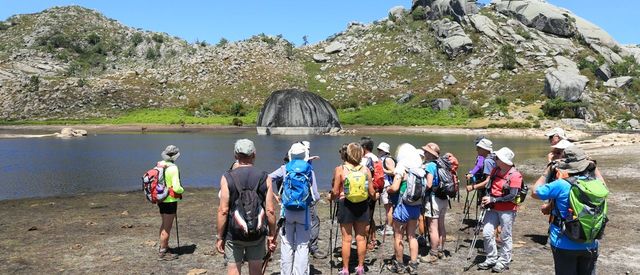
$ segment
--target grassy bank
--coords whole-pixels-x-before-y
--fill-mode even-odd
[[[344,109],[338,110],[340,120],[343,125],[379,125],[383,126],[388,125],[411,126],[415,125],[420,126],[462,126],[467,124],[470,118],[467,111],[458,106],[453,107],[449,110],[445,111],[435,111],[430,108],[413,107],[405,105],[400,105],[393,103],[384,103],[375,105],[363,107],[358,109]]]

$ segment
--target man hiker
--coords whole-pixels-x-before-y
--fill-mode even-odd
[[[562,170],[568,174],[568,178],[559,179],[546,183],[539,180],[533,187],[532,198],[544,200],[552,200],[554,206],[551,212],[553,218],[550,224],[550,241],[555,267],[555,274],[596,274],[596,262],[599,254],[598,250],[599,240],[607,220],[606,213],[606,203],[605,199],[608,194],[608,190],[602,181],[595,176],[596,163],[590,160],[584,151],[576,146],[571,146],[564,149],[564,157],[557,161],[556,168]],[[591,211],[581,211],[576,204],[584,203],[584,197],[590,200],[596,196],[600,201],[589,201]],[[593,221],[588,223],[592,228],[582,226],[581,220]],[[585,238],[576,238],[576,236],[584,237],[585,232],[594,233]],[[583,191],[578,191],[584,188],[592,194],[587,194]],[[586,196],[577,195],[574,199],[574,194],[581,194]],[[568,226],[570,224],[579,226]],[[571,234],[578,231],[578,234]]]
[[[435,143],[429,143],[422,147],[425,152],[425,159],[427,162],[425,169],[427,174],[426,177],[426,200],[424,209],[427,220],[427,229],[429,233],[430,250],[428,254],[420,258],[421,261],[427,263],[434,263],[439,259],[444,258],[444,245],[446,238],[445,217],[448,206],[448,199],[437,197],[434,191],[440,184],[438,176],[436,160],[439,158],[440,150],[439,146]]]
[[[164,171],[164,178],[166,186],[169,190],[169,194],[162,202],[158,202],[159,211],[161,215],[162,221],[160,228],[160,238],[159,259],[169,261],[177,258],[178,256],[170,252],[168,246],[170,234],[172,228],[173,222],[176,217],[177,209],[177,203],[181,200],[184,190],[180,182],[179,171],[175,162],[180,155],[179,148],[174,145],[168,145],[161,154],[163,160],[158,163],[158,166],[166,167]]]
[[[266,172],[261,171],[254,167],[256,152],[253,142],[247,139],[241,139],[236,141],[234,148],[234,155],[238,165],[232,170],[225,172],[221,178],[220,185],[221,190],[217,218],[217,230],[218,238],[216,242],[216,248],[219,253],[224,254],[227,261],[227,274],[232,275],[240,274],[243,261],[249,261],[249,274],[254,275],[261,274],[261,270],[266,251],[265,241],[270,251],[275,250],[275,216],[271,181]]]
[[[379,157],[383,164],[384,174],[385,172],[384,182],[385,182],[383,191],[380,196],[380,202],[384,205],[385,211],[385,218],[386,222],[385,226],[378,231],[379,234],[393,235],[393,231],[392,224],[393,204],[389,197],[388,190],[389,187],[393,181],[396,162],[390,153],[390,145],[385,142],[381,142],[377,147]]]
[[[369,207],[369,212],[370,216],[369,220],[369,224],[366,228],[367,232],[367,237],[368,241],[367,246],[367,250],[372,251],[377,248],[377,244],[375,231],[371,229],[375,229],[375,222],[374,218],[375,206],[378,199],[379,199],[380,193],[376,192],[374,197],[368,197]],[[360,144],[363,150],[364,154],[362,160],[361,165],[370,169],[371,175],[373,180],[374,175],[374,171],[372,171],[374,164],[380,160],[376,155],[372,153],[374,145],[373,140],[369,137],[365,136],[360,139]],[[372,186],[372,180],[368,183]]]

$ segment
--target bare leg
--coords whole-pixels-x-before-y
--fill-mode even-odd
[[[439,246],[440,238],[438,228],[438,219],[436,218],[427,218],[428,222],[429,230],[430,247],[431,251],[437,251]]]
[[[405,232],[402,229],[403,224],[399,222],[394,220],[393,222],[394,234],[394,247],[396,259],[397,262],[402,263],[403,259],[403,252],[404,248],[403,241],[403,236]]]
[[[228,266],[228,270],[227,274],[230,275],[240,275],[241,273],[241,271],[242,263],[228,263],[227,266]]]
[[[342,236],[342,256],[343,268],[348,270],[351,249],[352,235],[353,224],[349,223],[351,224],[342,224],[340,225]]]
[[[367,247],[366,241],[367,227],[367,223],[363,223],[357,222],[353,224],[356,234],[357,251],[358,257],[358,266],[364,266],[364,261],[366,253]]]
[[[160,249],[167,249],[171,230],[172,228],[173,221],[175,217],[175,214],[161,214],[162,219],[162,223],[160,229]]]
[[[438,225],[439,241],[439,245],[438,249],[442,251],[444,250],[444,246],[446,239],[445,217],[444,215],[443,215],[438,218]]]
[[[263,261],[259,260],[255,261],[249,261],[249,274],[252,275],[261,275],[262,273],[262,267]]]
[[[393,213],[393,209],[392,204],[389,203],[384,205],[386,213],[387,225],[392,226],[393,222],[392,213]]]
[[[416,229],[417,225],[417,220],[409,220],[406,227],[406,233],[408,237],[410,256],[410,258],[412,262],[416,262],[417,261],[419,246],[418,248],[418,243],[414,233]]]

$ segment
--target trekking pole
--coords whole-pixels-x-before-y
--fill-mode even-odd
[[[469,203],[469,193],[471,192],[467,192],[466,194],[464,207],[463,208],[461,223],[460,227],[458,230],[456,238],[456,243],[455,250],[456,254],[458,252],[461,239],[462,232],[466,231],[465,230],[464,226],[464,222],[469,213],[470,204]],[[469,181],[467,179],[467,185],[469,185]]]
[[[473,252],[474,251],[478,236],[480,232],[482,226],[482,221],[486,215],[487,209],[483,208],[482,207],[482,211],[480,213],[480,218],[474,230],[474,236],[470,246],[469,250],[466,261],[467,260],[468,261],[472,258]],[[464,271],[467,271],[473,266],[474,262],[472,261],[470,265],[467,267],[465,267]]]
[[[335,215],[334,210],[334,203],[332,202],[330,202],[330,212],[331,220],[330,235],[329,246],[330,260],[329,265],[330,263],[330,274],[333,274],[333,265],[334,267],[333,258],[333,250],[332,246],[333,240],[333,231]]]
[[[179,230],[178,219],[177,210],[175,215],[176,227],[176,232],[177,246],[178,254],[181,254],[179,253],[181,249],[179,239]]]

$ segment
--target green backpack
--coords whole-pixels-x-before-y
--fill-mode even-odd
[[[607,212],[608,211],[606,199],[609,193],[609,191],[602,181],[598,179],[588,179],[584,180],[571,177],[566,179],[571,185],[569,200],[570,206],[569,215],[566,219],[562,219],[562,232],[569,238],[574,241],[582,243],[589,243],[602,238],[607,221],[608,223]]]

